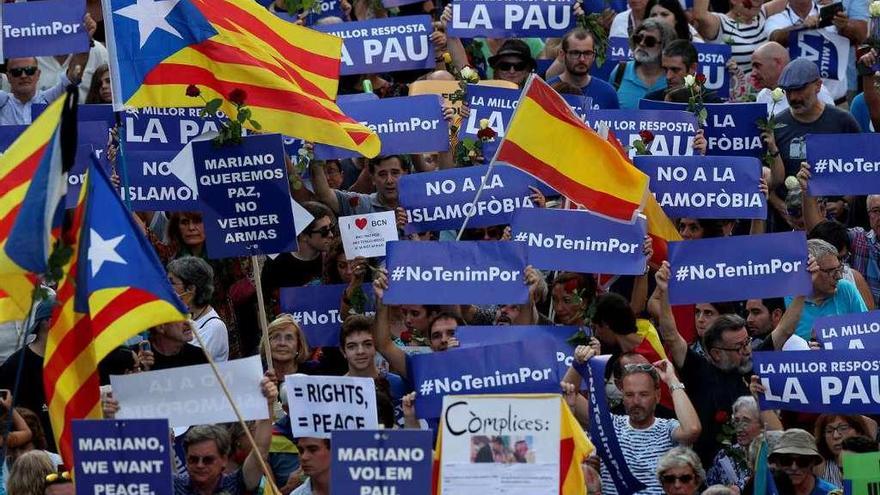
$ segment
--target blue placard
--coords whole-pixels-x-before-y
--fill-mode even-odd
[[[312,346],[319,347],[339,347],[339,333],[343,322],[346,316],[340,313],[341,301],[348,284],[333,284],[329,285],[311,285],[300,287],[281,287],[279,302],[282,312],[291,314],[305,334],[307,342]],[[371,315],[375,312],[372,284],[363,284],[362,288],[366,297],[365,311],[367,315]]]
[[[698,60],[697,73],[705,75],[706,79],[704,86],[706,90],[716,93],[718,97],[727,100],[730,95],[730,74],[726,67],[727,62],[731,56],[731,46],[726,44],[710,43],[693,43],[698,53]]]
[[[318,0],[312,10],[302,18],[304,26],[313,26],[319,20],[328,17],[337,17],[341,19],[346,20],[341,7],[342,0]],[[287,12],[282,12],[274,11],[275,15],[284,20],[291,22],[297,22],[300,18],[300,14],[291,15]]]
[[[389,288],[385,293],[383,301],[387,304],[519,304],[528,301],[528,291],[523,278],[523,271],[527,265],[525,247],[519,243],[499,241],[423,242],[409,241],[392,241],[387,244],[387,264],[389,275]]]
[[[454,0],[452,4],[452,21],[447,28],[449,36],[462,38],[553,37],[560,37],[575,26],[576,20],[572,12],[573,0],[508,0],[501,2],[490,0]]]
[[[433,435],[430,430],[339,430],[332,433],[332,442],[331,483],[334,494],[346,495],[367,494],[428,494],[431,490],[433,457],[432,452]]]
[[[643,253],[644,238],[646,234],[646,222],[643,216],[632,223],[614,221],[585,211],[535,208],[518,210],[511,224],[513,239],[526,245],[529,263],[536,268],[544,270],[560,270],[584,273],[602,273],[622,275],[635,275],[645,273],[646,259]]]
[[[550,339],[538,338],[527,341],[504,343],[486,346],[462,348],[411,356],[409,373],[417,393],[416,411],[419,418],[440,418],[443,396],[450,394],[461,395],[503,393],[535,393],[558,392],[560,377],[554,364],[555,348]]]
[[[760,160],[752,157],[714,157],[700,156],[678,157],[636,156],[633,164],[651,178],[651,191],[669,218],[702,218],[723,219],[752,218],[765,219],[767,214],[766,198],[759,188],[762,171]]]
[[[558,372],[560,377],[564,376],[573,359],[574,346],[567,341],[578,331],[578,327],[568,326],[542,325],[503,325],[499,326],[458,326],[455,336],[464,348],[515,342],[530,342],[536,339],[547,339],[554,343],[557,367]]]
[[[501,140],[505,136],[507,125],[511,118],[520,98],[521,90],[478,85],[468,85],[467,92],[468,105],[470,112],[467,121],[462,123],[458,135],[460,139],[469,139],[477,140],[477,134],[480,129],[480,121],[486,118],[489,122],[489,126],[499,135],[492,141],[483,143],[482,153],[487,163],[495,153]],[[573,95],[562,95],[569,105],[583,121],[586,117],[587,110],[592,107],[592,98]]]
[[[218,130],[218,119],[204,119],[199,116],[201,108],[145,108],[127,111],[123,116],[124,130],[125,176],[129,183],[128,189],[123,188],[123,199],[131,202],[132,208],[138,211],[192,211],[198,209],[198,191],[192,189],[171,171],[168,164],[189,142],[206,132]]]
[[[173,466],[171,462],[171,449],[169,435],[169,423],[167,419],[86,420],[74,420],[72,424],[75,487],[77,495],[98,495],[119,493],[120,487],[140,493],[155,495],[170,495],[174,493],[172,484]]]
[[[91,163],[91,157],[94,153],[105,170],[110,171],[110,165],[105,153],[109,130],[107,123],[103,121],[79,121],[77,127],[77,150],[74,164],[68,175],[68,191],[65,198],[65,205],[68,209],[75,208],[81,187],[85,178],[85,173]]]
[[[9,58],[62,55],[89,51],[89,36],[82,23],[86,12],[86,0],[43,0],[42,2],[6,3],[2,4],[2,44],[4,57]]]
[[[812,293],[811,275],[806,270],[808,253],[804,231],[782,233],[714,238],[673,242],[669,243],[669,262],[671,266],[671,274],[669,282],[669,299],[672,304],[688,304],[787,296],[806,295]]]
[[[632,50],[629,44],[629,39],[625,37],[610,37],[608,40],[608,45],[606,55],[606,61],[611,62],[615,62],[628,61],[633,59],[633,55]]]
[[[212,259],[296,251],[297,247],[292,208],[281,137],[277,133],[244,137],[240,145],[218,147],[212,141],[197,141],[192,147],[195,170],[200,195],[199,200],[204,216],[208,252]]]
[[[489,167],[468,167],[405,175],[399,181],[400,205],[406,210],[407,218],[406,233],[410,233],[461,228],[466,217],[470,217],[467,227],[482,227],[510,223],[515,211],[520,208],[532,208],[529,186],[536,186],[536,179],[510,166],[494,165],[491,176],[485,178]],[[484,179],[485,185],[478,201],[473,203],[478,188]]]
[[[877,379],[880,368],[880,350],[869,349],[856,351],[844,350],[832,350],[797,352],[753,352],[754,365],[753,372],[758,375],[767,392],[758,396],[761,410],[778,409],[816,413],[863,414],[880,414],[880,396]]]
[[[435,66],[434,46],[428,38],[433,31],[431,17],[426,15],[396,17],[318,26],[314,26],[313,29],[343,38],[344,42],[341,63],[340,75],[368,74],[419,69],[429,69]]]
[[[344,113],[377,133],[381,141],[381,155],[403,154],[442,151],[449,151],[449,126],[442,113],[442,98],[438,95],[428,94],[424,95],[379,99],[374,99],[367,101],[340,101],[339,106]],[[315,157],[322,160],[348,158],[360,156],[358,153],[327,145],[316,144],[314,150]]]
[[[2,125],[0,128],[0,155],[2,155],[27,128],[29,126],[21,125]]]
[[[804,58],[813,62],[818,66],[820,76],[824,79],[835,80],[846,80],[847,63],[851,49],[849,40],[834,33],[833,38],[823,30],[807,30],[801,29],[790,32],[788,39],[789,53],[791,60],[798,58]]]
[[[877,137],[870,133],[858,134],[807,134],[806,139],[807,160],[811,166],[811,179],[809,185],[810,193],[815,196],[830,195],[848,195],[873,194],[880,191],[880,147],[877,142]]]
[[[814,333],[818,341],[828,350],[873,349],[880,349],[880,310],[825,317],[816,319],[813,324]]]
[[[592,110],[587,116],[586,122],[592,129],[598,129],[601,123],[607,125],[624,146],[628,146],[630,157],[635,156],[635,150],[632,146],[635,141],[642,138],[638,134],[642,131],[651,131],[654,135],[654,140],[647,146],[653,155],[690,156],[694,154],[693,145],[693,139],[697,130],[696,118],[691,114],[677,109],[648,111],[642,110],[615,109],[607,110]]]
[[[424,0],[382,0],[382,3],[385,8],[389,8],[399,7],[404,5],[408,5],[416,3],[419,3]]]
[[[765,119],[767,115],[767,106],[762,103],[718,103],[705,105],[707,112],[707,121],[704,127],[705,134],[708,144],[707,155],[743,156],[761,156],[764,150],[760,135],[760,130],[757,125],[758,119]],[[639,103],[639,109],[676,110],[687,110],[687,104],[644,100]]]

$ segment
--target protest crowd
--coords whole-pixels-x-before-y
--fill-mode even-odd
[[[880,0],[43,0],[5,1],[0,22],[0,370],[1,492],[16,495],[83,492],[97,495],[318,494],[841,494],[880,493],[880,182],[880,16]]]

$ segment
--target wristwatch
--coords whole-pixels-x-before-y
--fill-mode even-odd
[[[677,390],[685,390],[685,385],[680,382],[669,386],[670,393],[671,393]]]

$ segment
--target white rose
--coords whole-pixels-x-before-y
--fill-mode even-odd
[[[869,13],[871,17],[880,17],[880,0],[875,0],[870,4],[869,9]]]
[[[785,178],[784,184],[787,190],[791,190],[800,189],[800,184],[795,176],[789,176]]]
[[[478,74],[475,70],[468,66],[462,68],[460,72],[461,77],[467,81],[472,81],[478,78]]]
[[[784,92],[781,88],[777,87],[778,88],[773,89],[771,93],[771,97],[773,102],[777,103],[783,100],[784,96]]]
[[[685,76],[684,81],[686,88],[690,88],[694,86],[696,81],[695,76],[689,74]]]

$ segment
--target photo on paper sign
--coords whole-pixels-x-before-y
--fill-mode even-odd
[[[470,440],[471,450],[471,463],[490,463],[509,464],[524,463],[533,464],[537,462],[533,448],[534,441],[531,435],[522,436],[508,435],[495,436],[479,435],[472,435]]]

